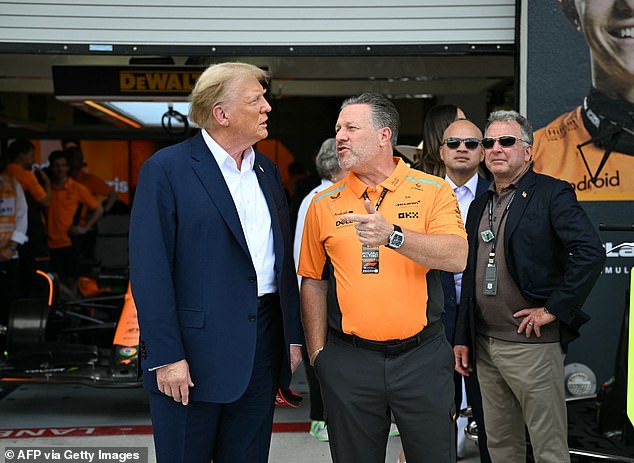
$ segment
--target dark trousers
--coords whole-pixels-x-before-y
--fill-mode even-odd
[[[323,401],[321,395],[321,389],[313,368],[310,364],[308,353],[306,351],[305,347],[302,347],[302,353],[306,375],[309,388],[310,404],[310,419],[313,421],[324,421],[324,410]]]
[[[19,292],[18,288],[19,284],[18,275],[18,259],[12,259],[4,262],[0,262],[0,325],[7,325],[10,310],[11,306],[17,297]]]
[[[278,386],[283,352],[283,338],[279,300],[272,302],[258,308],[258,336],[252,376],[245,392],[236,402],[224,404],[191,401],[187,407],[162,394],[150,392],[150,404],[157,463],[208,463],[213,459],[213,463],[264,463],[268,461],[275,397]],[[195,375],[191,380],[196,384]]]
[[[329,433],[329,441],[332,458],[335,463],[361,462],[366,463],[384,463],[392,412],[399,429],[402,443],[408,463],[453,463],[456,459],[456,452],[453,417],[455,412],[453,378],[454,355],[442,329],[417,347],[395,356],[387,356],[383,353],[354,346],[346,341],[330,335],[326,345],[315,361],[315,370],[320,382],[325,407]]]
[[[51,268],[63,280],[70,278],[77,278],[79,275],[79,264],[77,250],[72,246],[67,246],[69,247],[50,249],[51,263]]]

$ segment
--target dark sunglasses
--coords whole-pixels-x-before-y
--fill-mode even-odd
[[[486,137],[482,139],[482,147],[486,149],[490,149],[494,146],[496,139],[502,147],[509,147],[514,146],[517,141],[519,140],[528,144],[525,140],[517,138],[518,137],[507,135],[496,137]]]
[[[463,139],[455,137],[450,137],[445,140],[441,143],[452,149],[457,149],[463,141],[465,146],[469,150],[473,150],[477,148],[480,144],[480,140],[476,138],[467,138]]]

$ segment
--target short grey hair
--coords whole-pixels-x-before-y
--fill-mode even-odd
[[[330,179],[341,171],[341,170],[336,149],[336,143],[335,138],[327,138],[322,144],[315,160],[315,166],[318,174],[321,179]]]
[[[196,125],[202,128],[210,128],[212,121],[212,110],[215,105],[223,102],[232,97],[232,84],[238,80],[251,77],[255,78],[264,85],[268,80],[269,76],[267,72],[251,64],[239,62],[228,62],[211,65],[199,76],[189,98],[190,104],[189,117]]]
[[[512,110],[499,110],[491,113],[485,127],[485,134],[492,122],[516,122],[519,126],[522,140],[531,145],[533,144],[533,128],[528,120],[517,112]]]
[[[388,98],[383,95],[374,93],[364,93],[360,95],[348,98],[342,103],[340,111],[344,109],[346,106],[358,104],[365,104],[369,106],[371,111],[371,118],[373,125],[376,130],[386,127],[390,129],[392,133],[390,140],[392,147],[396,146],[397,142],[400,123],[400,116],[395,106]]]

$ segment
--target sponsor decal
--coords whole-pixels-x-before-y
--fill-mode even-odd
[[[608,240],[604,245],[606,252],[606,257],[610,258],[619,257],[634,257],[634,248],[630,246],[624,246],[615,250],[613,250],[615,247],[614,243]]]
[[[565,138],[568,132],[572,132],[578,130],[579,126],[576,119],[572,118],[566,118],[565,123],[556,127],[547,127],[545,134],[547,141],[556,141]]]
[[[119,86],[122,93],[130,92],[141,93],[153,93],[176,92],[190,94],[196,81],[202,72],[198,71],[182,71],[156,72],[144,70],[138,71],[126,71],[119,71]]]
[[[409,212],[399,212],[398,214],[398,218],[401,219],[417,219],[419,218],[419,214],[418,211],[411,211]]]
[[[58,368],[47,368],[33,369],[25,370],[26,375],[27,374],[42,374],[61,373],[67,370],[65,369],[67,368],[60,367]]]
[[[26,439],[60,437],[70,437],[118,436],[133,435],[152,435],[152,428],[150,425],[126,425],[122,426],[107,426],[85,427],[53,428],[33,428],[11,429],[0,429],[0,439],[17,439],[21,438]],[[273,424],[273,432],[307,432],[310,426],[310,422],[281,422]]]
[[[603,275],[629,275],[631,271],[631,266],[605,266],[602,272]]]
[[[415,201],[411,201],[398,203],[394,206],[398,207],[401,207],[416,206],[420,205],[421,201],[422,200],[417,200]],[[405,200],[406,199],[411,198],[408,196],[406,196]]]
[[[571,182],[571,184],[576,191],[589,191],[595,189],[600,189],[620,186],[620,172],[618,169],[614,175],[612,175],[606,171],[602,177],[597,177],[595,181],[590,180],[587,175],[584,175],[582,179],[578,182]]]
[[[353,224],[353,221],[337,219],[337,217],[346,214],[350,214],[354,212],[350,209],[349,211],[337,212],[335,214],[336,222],[335,224],[337,228],[350,225]]]
[[[137,349],[132,347],[123,347],[118,350],[119,356],[125,357],[129,357],[133,356],[137,353]]]

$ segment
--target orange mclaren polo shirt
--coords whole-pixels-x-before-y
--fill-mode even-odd
[[[88,172],[84,169],[81,169],[77,176],[76,181],[82,184],[87,187],[90,192],[96,197],[101,196],[108,196],[112,188],[102,179],[96,175],[92,173]]]
[[[73,220],[79,204],[83,204],[90,209],[96,209],[100,204],[98,200],[92,195],[86,187],[70,178],[69,178],[62,187],[51,185],[51,197],[47,211],[48,239],[48,246],[52,249],[69,247],[73,244],[68,233],[73,224]]]
[[[329,323],[332,328],[367,339],[380,341],[407,338],[421,331],[427,324],[426,308],[427,304],[426,275],[429,269],[425,268],[385,246],[379,246],[379,272],[374,274],[362,272],[362,246],[357,237],[353,223],[340,220],[340,216],[347,213],[366,214],[363,195],[366,190],[372,204],[376,203],[383,189],[387,190],[378,211],[390,222],[412,231],[430,234],[454,234],[467,239],[456,197],[452,189],[445,180],[408,167],[402,160],[399,160],[394,172],[375,189],[366,185],[352,173],[331,187],[316,195],[308,209],[303,236],[298,274],[318,281],[328,277],[327,265],[330,260],[334,269],[334,284],[338,307],[329,306]]]
[[[113,188],[110,186],[102,179],[96,175],[86,171],[86,169],[81,169],[77,176],[74,180],[83,185],[89,190],[91,194],[101,201],[102,198],[108,196]],[[87,219],[88,211],[84,208],[81,213],[80,224],[85,226]]]
[[[577,146],[591,139],[591,136],[584,125],[581,113],[581,106],[560,116],[545,127],[535,132],[533,153],[534,171],[568,181],[573,187],[579,200],[586,201],[634,200],[634,156],[616,152],[611,153],[601,170],[595,183],[591,182],[589,170],[595,175],[604,155],[605,151],[591,143],[581,148],[589,166],[587,168]]]
[[[6,170],[10,176],[14,176],[20,184],[23,190],[31,195],[32,199],[38,202],[46,197],[46,192],[37,179],[34,173],[24,168],[16,163],[8,163]]]

